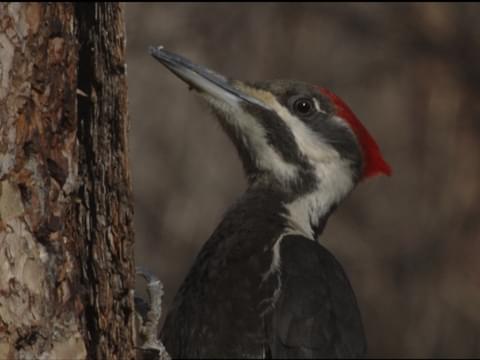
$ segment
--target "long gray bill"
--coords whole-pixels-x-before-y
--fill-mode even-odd
[[[229,98],[233,101],[238,101],[240,99],[246,102],[268,109],[267,105],[257,99],[244,93],[232,85],[230,80],[223,76],[205,67],[193,63],[187,59],[181,56],[166,50],[162,46],[156,47],[150,46],[149,51],[151,55],[165,66],[176,75],[197,90],[203,91],[215,97],[222,99]]]

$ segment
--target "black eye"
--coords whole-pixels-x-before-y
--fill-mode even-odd
[[[305,98],[301,98],[297,100],[293,103],[293,108],[295,112],[301,115],[308,115],[314,111],[314,106],[313,102],[309,99]]]

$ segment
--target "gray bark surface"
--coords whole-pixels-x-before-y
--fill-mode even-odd
[[[0,8],[0,359],[10,358],[75,359],[92,358],[125,359],[133,357],[133,290],[134,278],[131,188],[127,160],[127,135],[128,123],[126,99],[125,36],[123,9],[117,4],[81,4],[1,3]]]

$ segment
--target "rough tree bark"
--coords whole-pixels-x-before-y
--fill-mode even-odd
[[[133,320],[133,288],[134,282],[131,190],[127,157],[127,124],[125,48],[125,29],[122,9],[119,4],[25,3],[0,3],[0,359],[19,358],[65,359],[84,358],[98,359],[133,358],[134,337]]]

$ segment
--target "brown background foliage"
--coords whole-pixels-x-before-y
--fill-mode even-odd
[[[321,240],[344,265],[356,291],[365,322],[371,356],[427,357],[432,356],[480,356],[480,224],[479,220],[480,176],[480,6],[476,4],[223,4],[192,4],[127,4],[128,65],[131,129],[131,156],[136,204],[137,263],[156,272],[165,283],[167,305],[171,300],[198,250],[213,230],[226,208],[245,188],[241,167],[234,149],[204,104],[178,80],[147,54],[147,46],[160,44],[231,77],[247,80],[293,78],[329,87],[343,97],[377,139],[395,174],[390,178],[377,178],[361,184],[333,215]]]

